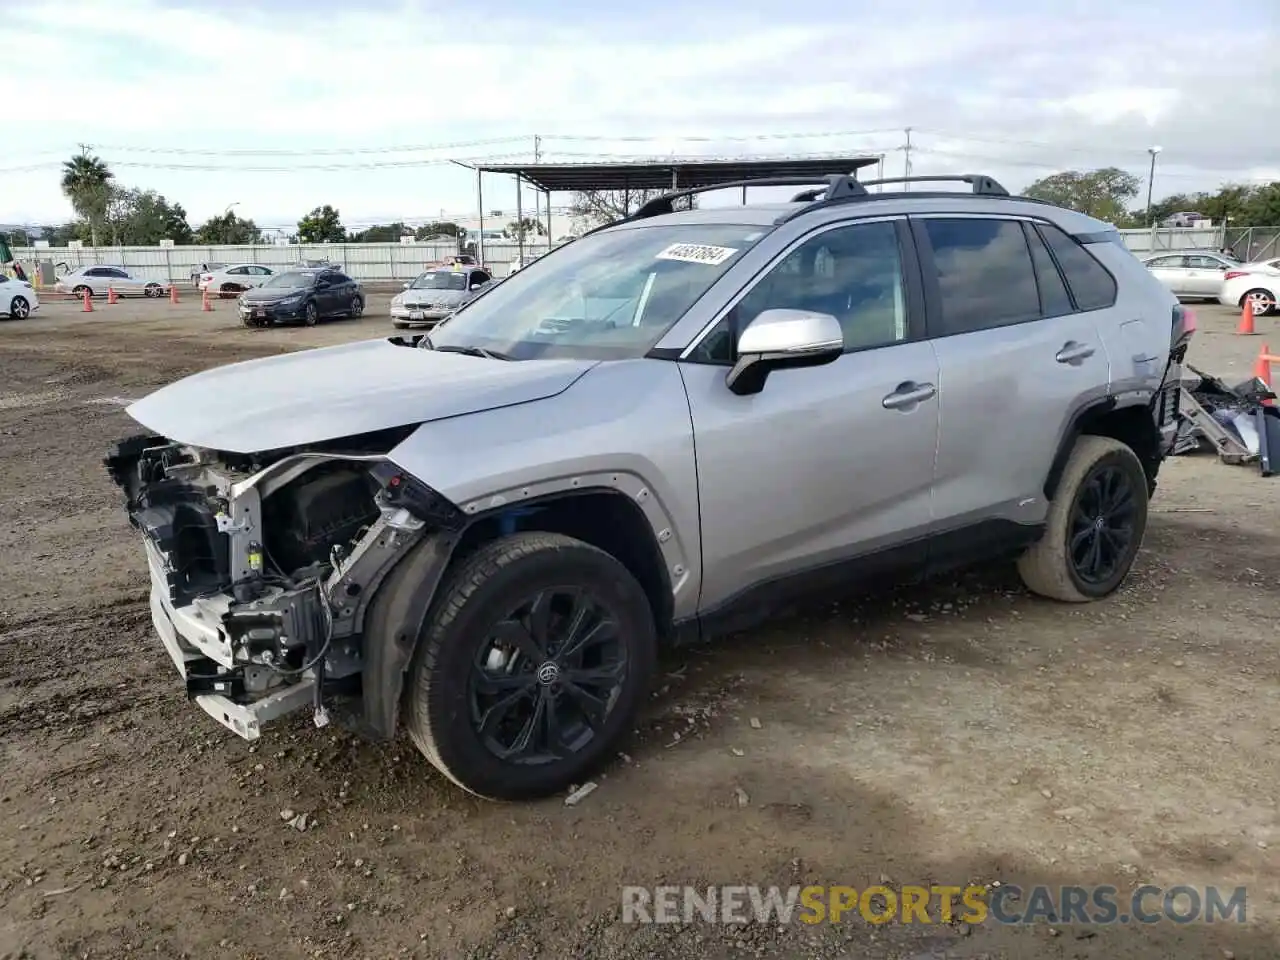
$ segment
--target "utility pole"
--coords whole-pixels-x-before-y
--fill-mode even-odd
[[[535,226],[533,233],[535,238],[538,231],[541,227],[540,198],[541,191],[535,186],[535,205],[533,219]],[[540,164],[541,154],[541,137],[535,134],[533,156],[535,165]],[[524,234],[524,223],[520,224],[522,239]]]
[[[904,155],[904,177],[910,177],[912,173],[911,154],[912,147],[911,140],[912,127],[905,127],[905,143],[902,148]],[[904,191],[910,191],[910,183],[904,183]]]

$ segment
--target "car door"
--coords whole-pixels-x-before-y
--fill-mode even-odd
[[[332,315],[341,309],[338,302],[341,294],[341,286],[335,274],[326,271],[317,275],[316,280],[316,291],[319,311],[324,315]]]
[[[1186,262],[1185,279],[1186,296],[1203,297],[1216,297],[1224,279],[1227,266],[1226,262],[1207,255],[1189,255],[1184,258]]]
[[[107,274],[108,280],[117,294],[130,296],[142,294],[145,286],[145,281],[120,268],[107,268]]]
[[[1172,292],[1176,295],[1185,295],[1187,270],[1185,257],[1180,255],[1163,255],[1144,262],[1152,274]]]
[[[1110,361],[1093,313],[1077,308],[1041,231],[1044,227],[1027,220],[992,216],[929,215],[912,218],[926,293],[928,328],[940,367],[940,427],[933,502],[939,536],[931,546],[931,562],[943,565],[987,536],[994,542],[1029,534],[1045,514],[1043,487],[1065,426],[1084,400],[1106,395],[1110,379]]]
[[[931,521],[930,497],[938,430],[937,365],[932,346],[923,338],[922,309],[913,249],[902,217],[830,224],[792,243],[739,295],[681,362],[696,442],[703,553],[701,609],[711,611],[752,587],[769,596],[806,588],[821,571],[841,584],[854,575],[892,566],[899,570],[923,563],[922,534]],[[725,386],[738,333],[765,309],[811,309],[836,315],[845,333],[845,353],[827,366],[774,371],[759,394],[738,397]]]

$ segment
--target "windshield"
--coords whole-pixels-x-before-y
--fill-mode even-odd
[[[311,286],[314,278],[312,274],[296,272],[287,272],[273,276],[262,285],[266,287],[280,289],[301,289]]]
[[[620,229],[591,234],[562,247],[487,290],[429,335],[436,347],[478,347],[519,360],[549,357],[620,359],[644,356],[685,313],[695,301],[768,231],[763,227],[739,224],[691,223]]]
[[[409,289],[424,289],[462,291],[467,289],[465,273],[450,271],[429,271],[419,275],[412,283]]]

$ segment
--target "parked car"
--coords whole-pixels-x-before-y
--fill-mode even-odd
[[[27,319],[32,313],[38,310],[40,305],[37,291],[30,282],[16,279],[0,273],[0,315],[13,320]]]
[[[226,296],[231,296],[262,285],[276,273],[272,268],[256,264],[234,264],[201,275],[198,286],[201,291],[208,290]]]
[[[459,785],[484,797],[518,799],[560,792],[615,755],[646,701],[659,647],[739,631],[802,594],[1015,556],[1023,582],[1041,596],[1076,604],[1109,596],[1124,582],[1143,539],[1150,497],[1177,434],[1177,394],[1194,319],[1098,219],[1012,196],[989,177],[958,177],[973,193],[874,192],[851,177],[837,177],[785,204],[676,210],[695,190],[666,195],[507,279],[425,336],[375,339],[216,367],[160,389],[126,409],[147,432],[119,444],[106,459],[148,558],[153,623],[190,696],[216,720],[246,739],[295,709],[387,739],[403,726],[424,755]]]
[[[190,277],[192,285],[198,287],[202,275],[218,271],[229,265],[222,262],[211,262],[209,263],[202,263],[191,268]]]
[[[1256,316],[1277,313],[1277,305],[1280,301],[1280,271],[1268,269],[1250,270],[1243,266],[1226,272],[1216,300],[1223,305],[1241,308],[1248,302]]]
[[[1244,263],[1234,269],[1252,273],[1275,274],[1280,274],[1280,258],[1273,259],[1254,261]]]
[[[139,277],[121,267],[97,265],[79,268],[57,279],[53,288],[59,293],[68,293],[81,298],[87,290],[91,297],[106,296],[111,289],[120,297],[133,296],[162,297],[167,290],[167,284]]]
[[[1157,279],[1181,299],[1216,299],[1226,271],[1240,267],[1240,262],[1234,258],[1217,252],[1188,250],[1149,256],[1142,261]]]
[[[337,269],[327,268],[319,270],[292,270],[274,275],[259,287],[248,290],[239,298],[239,313],[245,326],[262,326],[290,322],[300,322],[313,327],[319,320],[340,317],[358,318],[362,315],[365,304],[365,296],[360,284]]]
[[[317,269],[332,268],[337,269],[336,265],[332,264],[328,258],[315,258],[311,259],[303,259],[296,263],[292,269]]]
[[[478,267],[452,267],[425,271],[412,281],[403,284],[403,292],[393,297],[389,311],[394,325],[399,328],[418,327],[430,328],[436,325],[486,290],[494,279],[488,271]]]

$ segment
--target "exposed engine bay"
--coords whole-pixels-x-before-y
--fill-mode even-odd
[[[130,521],[143,535],[152,576],[152,613],[169,653],[186,677],[188,695],[243,736],[257,736],[257,725],[313,699],[317,726],[329,722],[322,698],[326,682],[355,681],[363,667],[362,629],[366,608],[383,577],[428,532],[459,524],[457,508],[393,464],[385,455],[405,431],[392,431],[321,446],[245,456],[201,449],[153,436],[133,437],[118,444],[105,461],[112,477],[125,493]]]

